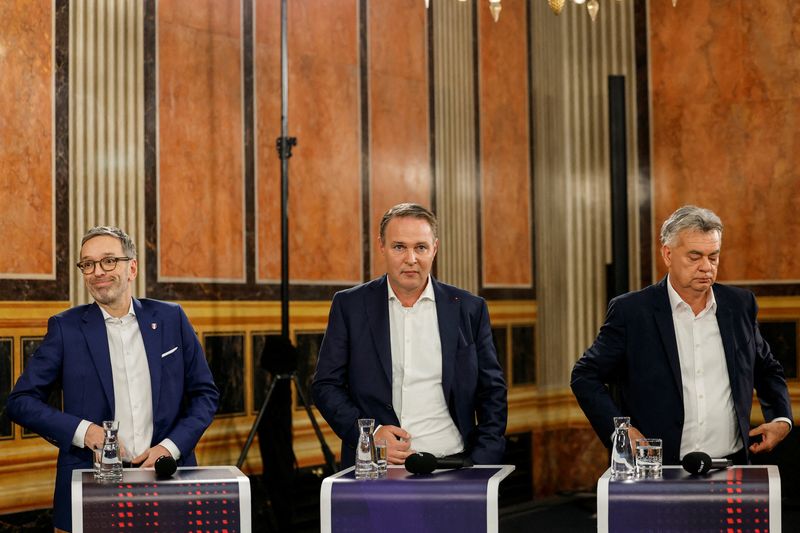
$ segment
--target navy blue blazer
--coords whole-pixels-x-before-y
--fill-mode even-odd
[[[655,285],[614,298],[609,304],[606,320],[593,344],[576,363],[572,372],[571,387],[580,405],[602,442],[609,448],[614,416],[630,416],[632,424],[645,435],[663,438],[665,464],[678,464],[684,416],[680,365],[674,326],[665,278]],[[739,433],[747,449],[753,390],[756,390],[766,420],[782,417],[792,418],[791,405],[781,365],[773,356],[768,345],[761,336],[757,322],[757,303],[751,291],[714,283],[713,288],[717,306],[716,315],[723,345]],[[621,405],[615,404],[607,387],[608,382],[619,385]]]
[[[71,478],[73,469],[92,469],[93,459],[91,450],[72,446],[72,439],[81,420],[85,419],[100,425],[103,420],[113,419],[115,410],[112,372],[105,323],[99,306],[95,303],[72,308],[50,318],[45,338],[27,365],[8,398],[7,411],[12,420],[42,436],[59,448],[54,500],[54,527],[71,531]],[[181,307],[176,304],[147,299],[132,300],[147,356],[151,382],[153,409],[153,446],[166,438],[171,439],[181,452],[180,465],[196,465],[194,447],[212,420],[217,407],[219,395],[198,339]],[[63,389],[63,413],[45,403],[51,390],[60,383]]]
[[[312,389],[315,403],[325,419],[342,441],[342,468],[353,465],[358,432],[357,419],[374,418],[377,425],[400,425],[392,405],[392,366],[387,279],[385,275],[378,279],[338,293],[333,298],[328,325],[321,347]],[[435,298],[442,351],[442,386],[452,419],[463,437],[467,453],[476,464],[500,464],[504,452],[507,417],[506,385],[493,343],[487,305],[484,300],[458,288],[438,282],[431,277]]]

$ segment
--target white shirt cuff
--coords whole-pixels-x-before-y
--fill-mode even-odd
[[[792,420],[786,417],[775,417],[771,422],[781,421],[786,422],[789,426],[791,431],[792,427],[793,429],[793,425]]]
[[[76,430],[72,440],[72,445],[79,448],[85,448],[85,436],[88,430],[92,423],[87,420],[82,420],[79,424]]]
[[[169,439],[163,439],[159,444],[168,450],[172,456],[176,461],[180,459],[181,454],[178,448],[174,443],[174,442]]]

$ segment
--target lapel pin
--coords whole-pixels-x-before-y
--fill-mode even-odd
[[[151,328],[152,330],[156,330],[157,328],[157,324],[155,323],[151,323]]]

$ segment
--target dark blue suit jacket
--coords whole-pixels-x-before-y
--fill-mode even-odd
[[[85,419],[100,425],[103,420],[113,419],[115,410],[112,374],[106,328],[100,308],[95,303],[72,308],[49,319],[47,334],[17,382],[7,401],[8,415],[17,423],[39,434],[59,448],[54,501],[54,527],[71,531],[71,476],[74,469],[92,468],[93,458],[90,450],[73,446],[72,439],[81,420]],[[197,337],[181,307],[175,304],[146,299],[134,299],[133,304],[147,356],[151,381],[153,408],[153,446],[167,437],[173,441],[181,452],[180,465],[195,465],[194,447],[211,422],[217,407],[219,395]],[[63,412],[46,404],[50,391],[59,384],[63,387]],[[176,347],[176,352],[161,356]]]
[[[336,294],[333,299],[327,330],[320,351],[313,387],[314,400],[322,415],[342,440],[342,467],[353,465],[358,432],[357,419],[374,418],[377,425],[400,425],[392,405],[392,363],[389,319],[387,277],[383,277]],[[434,290],[442,351],[442,385],[451,416],[462,436],[469,456],[476,464],[496,464],[501,463],[505,445],[504,435],[507,421],[506,386],[492,339],[488,310],[484,300],[458,288],[438,282],[431,277]]]
[[[663,438],[665,464],[680,463],[680,445],[684,417],[680,363],[667,287],[665,278],[658,284],[617,297],[610,302],[605,323],[595,341],[574,366],[571,383],[572,389],[580,405],[602,442],[608,447],[613,430],[613,416],[631,416],[631,424],[647,436]],[[717,306],[716,314],[727,364],[728,378],[742,442],[747,448],[753,392],[755,387],[766,421],[778,417],[792,418],[791,405],[781,365],[774,358],[767,343],[761,337],[757,323],[757,306],[754,295],[750,291],[714,283],[713,288]],[[606,383],[617,383],[621,394],[620,405],[616,405],[609,394]]]

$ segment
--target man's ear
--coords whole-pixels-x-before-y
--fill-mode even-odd
[[[137,259],[131,259],[129,263],[130,270],[129,277],[129,281],[133,281],[137,276],[138,272],[138,263]]]
[[[663,245],[661,249],[661,255],[666,267],[669,268],[671,265],[672,260],[670,247],[667,245]]]

